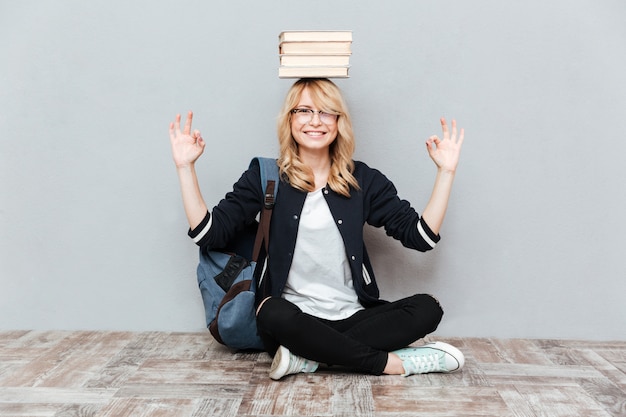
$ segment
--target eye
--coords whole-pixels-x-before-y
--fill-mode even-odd
[[[312,109],[298,108],[297,108],[292,111],[292,112],[296,114],[309,114],[309,115],[313,114],[314,111]]]

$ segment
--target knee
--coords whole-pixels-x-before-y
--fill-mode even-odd
[[[438,300],[430,294],[418,294],[411,297],[413,306],[417,309],[417,313],[424,319],[432,323],[433,331],[437,328],[442,319],[444,312]]]
[[[290,302],[281,298],[275,297],[264,299],[257,312],[257,324],[260,329],[279,329],[285,326],[287,321],[296,314],[300,313],[301,311],[297,306]]]
[[[433,296],[429,294],[421,294],[422,298],[425,303],[430,305],[430,307],[433,311],[437,311],[442,317],[443,314],[443,310],[440,303],[438,299]]]

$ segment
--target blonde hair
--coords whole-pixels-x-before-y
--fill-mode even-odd
[[[358,182],[352,174],[354,167],[352,156],[354,152],[355,144],[351,120],[346,104],[338,87],[331,81],[327,79],[299,79],[289,90],[278,118],[278,136],[280,151],[278,162],[281,175],[285,176],[293,187],[307,192],[314,191],[315,182],[312,170],[301,161],[298,152],[298,145],[292,135],[291,130],[291,111],[297,106],[303,91],[307,89],[314,103],[319,109],[329,112],[338,114],[338,135],[329,148],[331,163],[328,185],[333,191],[350,198],[350,187],[359,189]]]

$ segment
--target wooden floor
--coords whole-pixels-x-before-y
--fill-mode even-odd
[[[373,376],[345,373],[326,368],[313,374],[294,375],[277,382],[267,378],[271,358],[265,353],[233,353],[212,341],[209,333],[56,332],[13,331],[0,333],[0,416],[351,416],[568,416],[626,416],[626,342],[596,342],[543,340],[449,339],[444,340],[459,347],[466,355],[466,366],[461,373],[419,375],[406,378],[395,376]]]

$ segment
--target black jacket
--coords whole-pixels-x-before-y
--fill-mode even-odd
[[[363,239],[363,227],[366,222],[375,227],[384,227],[387,234],[398,240],[405,246],[422,252],[432,249],[439,240],[439,235],[435,235],[408,202],[399,198],[393,184],[383,174],[361,162],[355,162],[354,175],[360,186],[359,190],[351,189],[351,197],[347,198],[326,187],[323,192],[337,226],[343,239],[348,259],[350,263],[354,287],[361,304],[366,307],[380,303],[379,291]],[[250,222],[256,217],[263,204],[263,194],[258,165],[243,173],[231,191],[195,229],[188,232],[200,247],[222,248]],[[271,223],[269,252],[265,291],[265,295],[280,296],[286,283],[295,247],[300,216],[307,193],[294,188],[282,180],[279,187]]]

